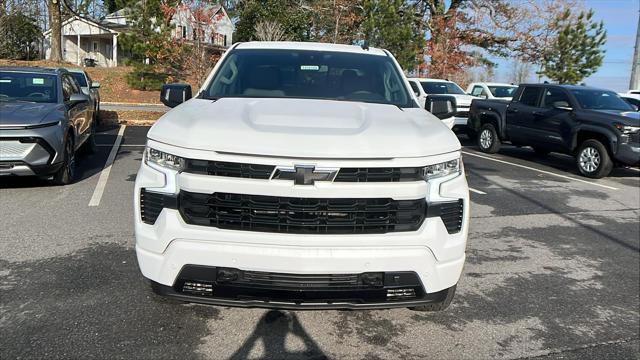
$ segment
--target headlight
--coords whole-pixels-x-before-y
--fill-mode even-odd
[[[443,177],[454,174],[461,174],[461,159],[459,158],[454,160],[427,166],[424,169],[424,178],[426,181],[437,178]]]
[[[637,132],[640,131],[640,127],[632,126],[626,126],[622,124],[614,124],[615,127],[624,134],[632,134]]]
[[[181,171],[184,167],[185,162],[184,158],[169,154],[146,146],[144,160],[146,164],[152,163],[162,167],[178,171]]]

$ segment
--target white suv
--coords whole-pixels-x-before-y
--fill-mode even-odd
[[[135,185],[135,228],[137,257],[142,274],[150,281],[155,292],[181,300],[229,306],[305,309],[410,307],[419,310],[441,310],[450,303],[463,268],[469,216],[469,194],[461,160],[460,144],[454,134],[437,118],[419,107],[394,57],[385,50],[343,45],[278,42],[251,42],[234,45],[217,64],[196,96],[164,115],[149,131],[147,145]],[[191,97],[188,85],[169,85],[162,90],[163,103],[174,106]]]

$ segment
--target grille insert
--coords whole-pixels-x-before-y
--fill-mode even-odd
[[[166,194],[152,192],[142,188],[140,194],[140,203],[141,217],[143,222],[149,224],[155,224],[156,221],[163,208],[176,208],[176,197]]]
[[[179,206],[180,212],[185,221],[190,224],[238,230],[287,233],[342,234],[363,234],[405,231],[415,231],[421,226],[426,214],[426,203],[424,199],[410,200],[394,200],[386,198],[352,199],[348,198],[330,199],[284,197],[223,193],[205,194],[182,191],[179,196]]]
[[[428,216],[431,217],[440,217],[442,220],[449,234],[457,233],[461,230],[463,219],[463,214],[464,208],[462,199],[455,201],[434,203],[429,207]]]
[[[412,167],[400,168],[397,167],[393,168],[341,168],[334,182],[390,182],[413,181],[417,181],[424,180],[424,168],[418,168]]]
[[[265,165],[241,163],[200,160],[188,159],[186,162],[184,171],[190,173],[218,176],[259,179],[269,179],[276,166],[270,165]]]

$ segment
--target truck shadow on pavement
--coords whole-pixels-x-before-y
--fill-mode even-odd
[[[253,349],[262,342],[264,350],[261,359],[288,359],[299,358],[319,360],[327,358],[315,341],[308,334],[300,322],[295,313],[276,310],[272,310],[265,313],[260,319],[251,335],[247,338],[240,348],[229,358],[232,360],[240,360],[249,358]],[[288,351],[285,343],[288,335],[295,336],[304,343],[305,350],[301,351]]]

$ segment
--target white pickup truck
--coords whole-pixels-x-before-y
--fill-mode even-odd
[[[497,99],[510,101],[517,90],[518,86],[512,84],[502,83],[493,83],[478,82],[472,83],[467,87],[467,93],[472,96],[477,98],[488,99]]]
[[[451,128],[457,128],[466,129],[469,108],[474,97],[467,94],[454,82],[442,79],[422,78],[408,78],[409,82],[421,106],[426,106],[425,103],[429,97],[443,95],[448,95],[454,97],[456,101],[457,112],[453,116],[442,120]]]
[[[175,108],[167,113],[150,129],[143,160],[136,179],[134,196],[136,249],[140,270],[156,293],[185,301],[228,306],[297,309],[343,309],[407,307],[424,311],[445,309],[450,303],[463,268],[469,220],[469,196],[457,138],[440,119],[420,108],[398,63],[388,51],[374,48],[329,44],[278,42],[253,42],[236,44],[224,54],[193,99],[189,85],[166,85],[160,95],[164,103]],[[441,118],[451,116],[453,100],[435,97],[433,107]]]

